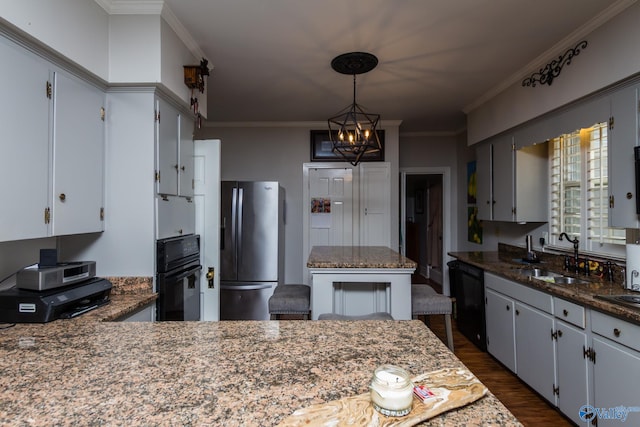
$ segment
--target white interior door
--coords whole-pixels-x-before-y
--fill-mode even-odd
[[[352,169],[320,169],[316,168],[309,171],[309,188],[310,200],[307,211],[310,227],[310,247],[324,245],[340,246],[353,245],[353,192]]]
[[[220,217],[220,140],[201,140],[195,141],[194,154],[194,199],[196,211],[196,223],[195,230],[201,237],[200,243],[202,271],[201,278],[201,319],[205,321],[218,321],[220,316],[219,311],[220,289],[219,277]]]
[[[303,276],[308,284],[309,276],[306,264],[312,246],[347,246],[355,244],[353,235],[354,223],[354,215],[353,172],[351,168],[339,167],[332,165],[317,165],[304,164],[304,242],[305,254],[303,258]]]

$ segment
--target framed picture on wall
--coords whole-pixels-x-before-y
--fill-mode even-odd
[[[467,163],[467,203],[471,205],[475,205],[477,201],[477,190],[476,181],[477,177],[476,168],[476,161],[472,161]]]
[[[344,158],[336,154],[332,151],[333,145],[329,136],[329,130],[310,130],[310,149],[311,147],[310,160],[313,162],[329,162],[334,161],[345,162]],[[378,130],[377,132],[382,148],[379,152],[364,155],[361,159],[362,162],[384,161],[384,130]]]

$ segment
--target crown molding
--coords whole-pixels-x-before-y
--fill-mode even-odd
[[[161,14],[164,4],[164,0],[95,0],[95,2],[103,8],[109,15],[128,14],[134,15],[137,14],[153,14],[157,15]]]
[[[619,0],[576,30],[550,48],[545,52],[533,60],[496,86],[462,109],[465,114],[469,113],[507,89],[511,86],[522,81],[523,75],[530,74],[532,69],[536,70],[540,68],[540,64],[544,64],[557,57],[559,51],[564,51],[570,45],[574,45],[617,15],[638,1],[636,0]]]

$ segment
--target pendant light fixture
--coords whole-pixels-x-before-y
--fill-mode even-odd
[[[353,75],[353,103],[341,111],[335,116],[328,119],[329,133],[332,144],[332,151],[355,166],[362,160],[363,156],[380,152],[382,147],[377,130],[380,115],[365,112],[356,102],[356,75],[366,73],[372,70],[377,66],[378,60],[373,54],[362,52],[350,52],[335,57],[331,63],[331,67],[340,74]]]

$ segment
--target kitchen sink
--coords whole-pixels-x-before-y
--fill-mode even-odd
[[[551,272],[545,269],[539,268],[522,268],[514,270],[516,273],[527,277],[535,277],[533,278],[542,277],[561,277],[561,274]]]
[[[553,283],[558,284],[586,284],[590,283],[588,281],[577,278],[564,276],[559,276],[561,277],[554,277],[553,279]]]
[[[520,268],[520,269],[513,270],[518,274],[523,276],[540,280],[547,282],[556,284],[560,285],[579,284],[588,284],[589,282],[585,280],[577,278],[562,275],[558,273],[552,272],[542,268]]]
[[[640,309],[640,294],[633,294],[631,295],[596,295],[595,298],[601,299],[610,302],[626,306],[635,308]]]

